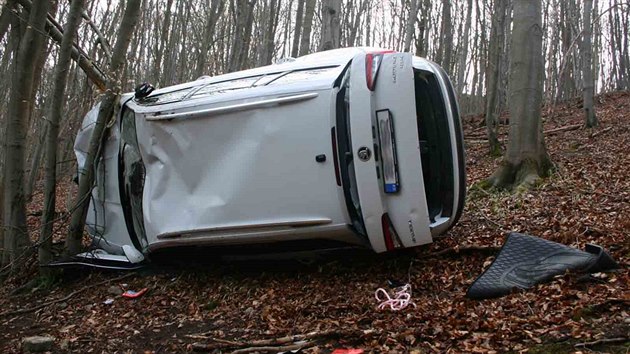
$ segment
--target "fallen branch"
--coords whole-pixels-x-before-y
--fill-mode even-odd
[[[574,345],[576,346],[574,347],[590,347],[602,344],[607,344],[622,343],[626,342],[630,340],[628,337],[619,337],[615,338],[605,338],[589,342],[578,343]]]
[[[0,317],[11,316],[23,314],[37,311],[41,309],[56,303],[64,302],[70,299],[76,295],[89,289],[108,283],[125,279],[136,274],[130,273],[132,274],[127,274],[120,277],[115,278],[106,280],[98,283],[87,286],[77,290],[62,298],[54,300],[49,301],[37,306],[31,308],[27,308],[13,311],[8,311],[0,313]]]
[[[553,129],[548,130],[544,131],[544,133],[545,135],[549,135],[554,134],[560,132],[576,130],[582,127],[584,125],[580,124],[574,124],[576,125],[571,125]]]
[[[193,343],[192,346],[194,351],[208,351],[223,348],[243,348],[232,353],[247,353],[257,351],[273,351],[277,352],[301,349],[308,346],[312,346],[312,340],[330,337],[349,336],[357,332],[353,331],[325,330],[327,331],[318,331],[300,335],[293,335],[270,339],[256,340],[249,342],[240,342],[208,337],[201,335],[187,335],[186,337],[198,339],[206,339],[215,343]],[[291,349],[287,347],[295,347]]]
[[[238,354],[258,352],[271,352],[275,353],[291,351],[298,350],[314,346],[314,341],[309,341],[311,342],[306,342],[298,344],[282,346],[272,346],[252,347],[240,349],[233,351],[232,350],[232,354]]]
[[[589,138],[595,138],[597,136],[607,132],[611,130],[613,128],[611,127],[607,127],[607,128],[594,132],[591,134],[590,134]]]
[[[107,77],[100,69],[97,65],[78,45],[74,44],[72,50],[71,56],[92,82],[103,92],[106,88],[105,83],[107,81]],[[63,30],[62,26],[58,24],[52,16],[48,15],[46,26],[46,30],[50,36],[56,43],[60,44],[63,37]],[[18,0],[18,3],[28,11],[32,8],[32,2],[29,0]]]

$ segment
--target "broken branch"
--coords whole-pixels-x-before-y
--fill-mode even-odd
[[[544,131],[545,136],[546,135],[549,135],[554,134],[560,132],[576,130],[582,127],[582,124],[574,124],[576,125],[571,125],[553,129],[548,130]]]
[[[576,345],[575,343],[575,347],[590,347],[602,344],[624,343],[625,342],[629,341],[629,337],[618,337],[616,338],[605,338],[589,342],[578,343]]]

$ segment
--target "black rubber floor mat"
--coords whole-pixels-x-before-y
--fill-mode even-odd
[[[588,244],[583,251],[557,243],[532,236],[518,233],[510,233],[497,257],[485,272],[477,278],[468,290],[466,296],[473,299],[483,299],[497,297],[511,293],[514,288],[526,289],[569,270],[591,273],[619,268],[617,264],[600,246]]]

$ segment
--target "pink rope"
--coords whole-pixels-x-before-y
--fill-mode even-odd
[[[406,308],[408,305],[412,305],[416,308],[416,304],[411,300],[411,287],[410,283],[405,285],[394,289],[394,293],[392,297],[386,290],[382,288],[378,288],[375,293],[376,300],[380,302],[378,305],[378,309],[382,310],[389,306],[392,311],[399,311]]]

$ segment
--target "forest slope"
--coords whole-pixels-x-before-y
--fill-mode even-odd
[[[91,349],[97,352],[130,351],[180,352],[193,350],[193,343],[215,343],[210,338],[243,342],[328,330],[339,333],[322,337],[308,352],[327,352],[338,347],[357,347],[372,351],[479,352],[531,349],[564,353],[574,349],[576,344],[607,338],[625,338],[621,343],[609,344],[602,350],[627,352],[630,333],[629,313],[630,211],[630,155],[630,92],[597,96],[596,108],[601,127],[594,130],[562,130],[546,134],[548,148],[556,169],[553,175],[532,191],[518,194],[490,193],[471,187],[461,221],[445,238],[415,252],[395,257],[349,257],[298,267],[290,263],[223,264],[215,267],[153,267],[116,281],[120,274],[93,272],[72,273],[46,291],[9,296],[13,287],[25,281],[25,273],[0,289],[0,352],[19,352],[21,338],[30,335],[51,335],[57,338],[55,351],[86,352]],[[622,266],[622,270],[592,278],[569,275],[557,278],[532,290],[492,300],[472,301],[464,297],[466,289],[492,258],[487,251],[438,252],[458,246],[500,246],[509,231],[523,232],[581,248],[587,243],[595,243],[605,247]],[[479,127],[480,117],[465,119],[469,187],[491,174],[500,160],[485,155],[484,130]],[[413,286],[412,298],[417,307],[395,312],[377,310],[373,291],[386,285],[387,278],[408,282]],[[577,100],[553,108],[544,107],[546,131],[583,123],[583,113]],[[149,288],[148,292],[138,300],[128,300],[108,293],[109,287],[124,285],[129,289]],[[45,302],[66,297],[78,291],[71,297],[29,313],[15,314],[16,310],[37,306]],[[37,231],[38,216],[31,216],[30,225]],[[108,280],[112,282],[81,290],[85,286]],[[500,137],[506,140],[506,126],[501,126]],[[108,298],[116,299],[110,306],[102,303]]]

